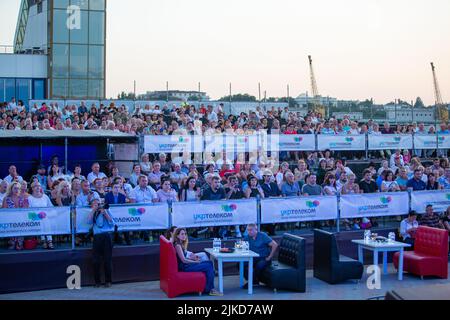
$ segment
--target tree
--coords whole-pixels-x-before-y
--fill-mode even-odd
[[[231,101],[238,102],[256,102],[257,100],[255,96],[252,96],[248,94],[236,94],[231,96]],[[219,99],[218,101],[230,101],[230,97],[229,95]]]
[[[135,94],[130,92],[131,93],[126,93],[123,91],[118,95],[118,99],[121,100],[134,100],[136,99]]]
[[[414,105],[414,108],[424,108],[425,106],[421,98],[419,96],[418,98],[417,96],[416,101]]]

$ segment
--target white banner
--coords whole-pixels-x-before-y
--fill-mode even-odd
[[[416,135],[418,134],[414,135],[414,148],[419,150],[422,149],[436,149],[437,147],[438,139],[437,135]]]
[[[270,135],[270,151],[312,151],[316,150],[315,141],[315,135],[311,134],[307,135],[295,135],[288,134],[284,135]]]
[[[118,231],[149,230],[164,230],[169,228],[168,205],[167,203],[163,203],[159,204],[146,204],[131,206],[111,206],[109,209],[113,218],[114,222],[118,227]],[[85,207],[81,208],[76,208],[76,233],[87,233],[92,226],[92,224],[89,218],[92,208]]]
[[[144,135],[144,153],[178,153],[185,152],[189,153],[196,152],[203,152],[203,136],[197,135]]]
[[[237,153],[248,152],[256,152],[258,149],[258,135],[254,134],[256,135],[237,135],[235,138],[236,143],[235,144]]]
[[[364,134],[358,135],[326,135],[318,134],[318,150],[322,151],[327,149],[334,150],[340,150],[344,151],[349,150],[365,150],[366,147],[365,136]]]
[[[413,149],[413,139],[412,135],[395,135],[387,134],[377,135],[369,134],[368,139],[369,150],[383,150],[388,149],[392,150],[397,149]]]
[[[329,220],[337,219],[338,215],[337,204],[337,198],[333,196],[319,196],[315,197],[301,197],[289,198],[263,199],[261,202],[261,224],[276,223],[306,221]]]
[[[450,149],[450,135],[438,135],[438,148],[441,149]]]
[[[225,140],[224,135],[220,134],[216,134],[212,135],[206,135],[204,136],[205,146],[204,151],[207,153],[219,153],[227,150],[227,146]],[[234,143],[233,145],[233,149],[231,149],[232,153],[234,149]]]
[[[71,234],[70,213],[70,207],[53,207],[51,208],[39,208],[17,209],[2,209],[0,215],[0,238],[5,237],[31,236]]]
[[[212,201],[192,202],[177,202],[173,203],[172,220],[172,224],[179,227],[193,227],[214,226],[241,225],[251,223],[257,223],[257,204],[256,199],[250,199],[246,200],[234,200]]]
[[[407,192],[397,192],[395,193],[385,193],[363,194],[358,194],[342,195],[340,199],[340,218],[346,218],[371,217],[381,216],[404,215],[409,213],[409,197]]]
[[[445,212],[450,205],[450,190],[445,190],[441,191],[416,191],[412,192],[411,197],[411,209],[421,214],[425,213],[426,206],[430,204],[433,206],[433,211],[441,213],[441,212]]]

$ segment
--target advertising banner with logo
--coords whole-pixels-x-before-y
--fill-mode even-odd
[[[258,136],[256,135],[236,135],[235,138],[236,153],[247,152],[253,152],[258,150]]]
[[[318,135],[318,150],[324,150],[328,149],[333,150],[343,150],[341,151],[350,150],[365,150],[366,144],[365,135]]]
[[[426,206],[430,204],[433,206],[433,212],[445,212],[450,205],[450,191],[415,191],[411,193],[411,209],[421,214],[425,213]]]
[[[397,149],[413,149],[413,139],[412,135],[390,135],[392,134],[373,135],[369,134],[368,139],[368,150],[383,150],[388,149],[392,150]]]
[[[0,238],[5,237],[31,236],[71,234],[70,213],[70,207],[55,207],[53,208],[39,208],[17,209],[2,209],[0,216]]]
[[[438,135],[438,148],[441,149],[450,149],[450,135]]]
[[[203,152],[203,136],[197,135],[183,135],[185,136],[177,135],[144,135],[144,153],[177,153],[186,152],[190,153],[195,152]]]
[[[119,231],[148,230],[164,230],[169,228],[168,205],[167,203],[163,203],[159,204],[145,204],[133,206],[111,206],[109,209],[113,218],[115,225],[117,225]],[[76,208],[76,233],[87,233],[93,225],[89,219],[92,210],[86,206],[82,208]]]
[[[415,136],[414,134],[414,148],[417,149],[437,149],[438,139],[437,135],[420,135],[416,134]]]
[[[356,194],[346,195],[342,195],[340,199],[340,218],[346,218],[371,217],[383,216],[400,215],[409,214],[409,197],[407,192],[397,192],[395,193]]]
[[[316,151],[316,146],[315,135],[311,134],[301,135],[293,135],[287,134],[285,135],[270,135],[270,147],[271,147],[270,151]]]
[[[240,225],[257,222],[257,204],[256,199],[250,199],[248,200],[205,201],[199,202],[174,202],[172,208],[172,224],[181,227],[192,227],[215,226]]]
[[[224,135],[220,134],[215,134],[213,135],[206,135],[204,136],[205,146],[204,151],[208,153],[213,153],[222,152],[227,150],[226,143],[224,137]],[[234,148],[234,143],[233,145],[233,150]]]
[[[263,199],[261,202],[261,224],[291,222],[306,221],[329,220],[337,219],[338,215],[337,204],[337,198],[333,196],[319,196],[315,197],[298,197],[274,199]]]

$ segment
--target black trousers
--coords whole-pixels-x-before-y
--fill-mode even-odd
[[[94,277],[96,284],[101,284],[101,273],[102,259],[104,264],[105,283],[112,282],[112,250],[113,246],[112,241],[112,237],[110,233],[102,233],[94,235],[93,246]]]

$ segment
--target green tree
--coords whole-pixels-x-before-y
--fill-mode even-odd
[[[255,96],[252,96],[248,94],[236,94],[231,96],[231,101],[238,102],[256,102],[257,100]],[[229,95],[219,99],[219,101],[230,101],[230,97]]]
[[[421,98],[419,97],[417,97],[414,105],[414,108],[424,108],[425,106]]]

